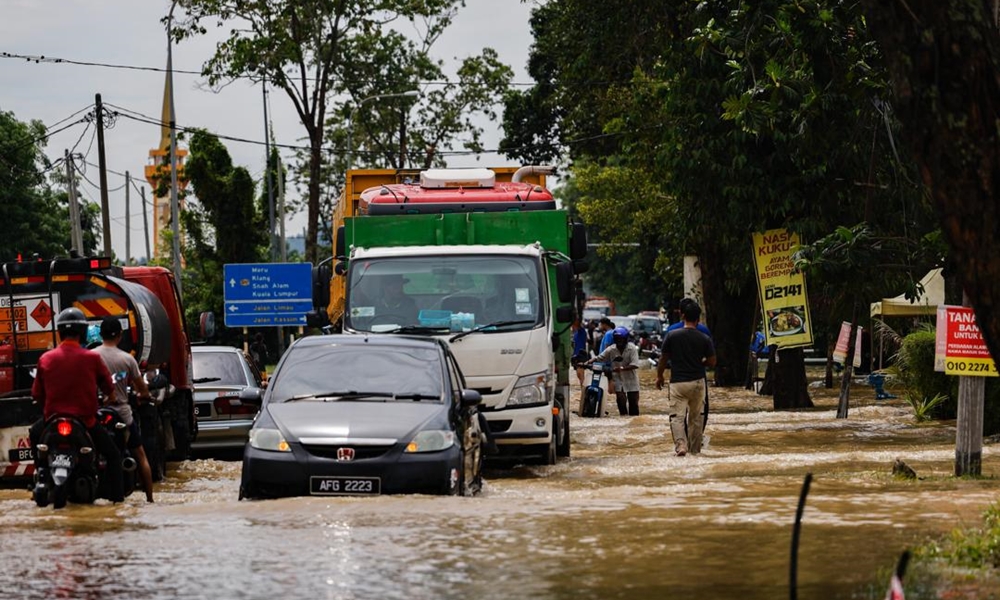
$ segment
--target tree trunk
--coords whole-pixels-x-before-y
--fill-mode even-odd
[[[978,0],[864,0],[869,26],[885,57],[895,93],[891,103],[902,124],[902,136],[915,159],[940,218],[959,279],[974,308],[979,326],[993,357],[1000,356],[1000,204],[996,200],[1000,182],[1000,132],[996,126],[1000,103],[1000,41],[988,3]]]
[[[722,260],[716,260],[716,250],[713,246],[700,249],[699,256],[702,275],[702,285],[708,317],[707,325],[711,331],[716,350],[717,364],[715,371],[715,384],[721,386],[739,386],[744,382],[749,351],[750,327],[754,306],[754,298],[742,290],[755,290],[751,285],[743,286],[738,294],[732,294],[727,291],[724,281],[724,264]]]
[[[308,191],[307,228],[305,246],[306,261],[316,265],[318,261],[318,229],[320,198],[320,184],[322,160],[322,134],[318,131],[309,131],[310,137],[310,158]]]
[[[773,366],[774,392],[773,405],[775,410],[803,408],[812,408],[814,405],[809,395],[805,371],[804,352],[802,348],[777,350]]]

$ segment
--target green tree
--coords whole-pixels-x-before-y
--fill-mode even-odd
[[[185,269],[184,281],[186,320],[193,325],[201,312],[210,311],[218,315],[223,315],[223,266],[228,263],[248,263],[261,262],[267,251],[266,215],[262,215],[260,203],[255,197],[255,183],[246,168],[234,166],[229,152],[216,136],[204,131],[197,131],[191,136],[185,174],[197,203],[190,195],[186,198],[187,206],[181,215],[185,238],[184,257],[188,265],[198,265],[199,269]]]
[[[1000,40],[994,20],[993,3],[969,0],[914,0],[904,3],[864,0],[872,32],[884,50],[885,63],[892,76],[892,104],[903,124],[902,137],[936,208],[953,260],[954,269],[976,313],[977,321],[993,357],[1000,357],[1000,211],[996,193],[1000,180],[1000,132],[997,128],[996,108],[1000,100],[1000,83],[996,75],[1000,66]]]
[[[318,256],[316,244],[320,214],[325,126],[336,93],[361,89],[364,83],[353,79],[359,65],[364,65],[368,51],[379,47],[382,40],[395,37],[393,30],[405,27],[416,32],[418,45],[425,45],[437,38],[463,3],[459,0],[290,0],[178,0],[188,14],[174,31],[179,40],[203,33],[220,21],[229,22],[233,27],[228,38],[217,46],[215,54],[203,65],[203,72],[214,85],[240,77],[248,77],[254,81],[264,81],[284,91],[293,104],[306,131],[309,142],[306,258],[314,263]],[[381,89],[381,93],[411,89],[415,82],[409,81],[405,88]]]
[[[55,166],[48,162],[43,153],[46,136],[45,126],[40,121],[21,122],[10,112],[0,111],[0,261],[14,260],[18,255],[26,258],[35,254],[48,258],[66,255],[71,244],[68,211],[65,193],[61,197],[50,188],[46,180],[45,172]]]
[[[577,183],[582,189],[603,168],[645,170],[660,192],[644,191],[643,201],[658,205],[664,228],[676,230],[656,239],[663,255],[649,258],[644,273],[656,273],[655,261],[667,256],[697,255],[701,265],[706,306],[719,353],[718,381],[725,383],[741,382],[756,302],[750,250],[750,233],[778,227],[792,228],[807,241],[827,234],[839,225],[866,222],[879,235],[922,235],[928,229],[927,211],[909,167],[895,159],[893,137],[896,124],[885,102],[887,75],[877,68],[878,48],[869,37],[859,3],[828,0],[770,1],[749,4],[728,0],[666,3],[630,2],[636,14],[647,17],[644,26],[593,28],[586,11],[602,10],[587,0],[565,0],[548,3],[536,16],[548,14],[552,22],[538,28],[551,36],[535,46],[551,54],[532,63],[550,66],[557,91],[547,97],[558,120],[535,138],[551,141],[554,130],[574,161],[598,165],[592,173],[583,170]],[[627,26],[634,11],[615,5]],[[636,193],[629,185],[622,185],[617,193]],[[603,219],[610,218],[605,208],[595,211]],[[800,398],[791,398],[787,406],[800,406]],[[633,210],[638,220],[651,212]],[[596,202],[614,202],[609,194]]]

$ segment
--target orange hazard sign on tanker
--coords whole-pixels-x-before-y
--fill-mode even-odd
[[[51,296],[51,305],[48,296],[40,299],[37,295],[26,294],[0,297],[0,333],[44,332],[49,330],[54,314],[58,309],[58,295]]]

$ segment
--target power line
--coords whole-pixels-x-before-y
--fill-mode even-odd
[[[136,121],[156,126],[161,128],[170,125],[160,119],[108,103],[104,105],[120,111],[119,116]],[[245,138],[213,132],[204,128],[182,126],[175,123],[175,128],[179,131],[187,133],[194,133],[201,130],[207,131],[219,139],[236,142],[264,146],[265,142],[258,140]],[[456,156],[486,154],[500,154],[497,149],[478,151],[440,151],[436,153],[441,156]],[[310,146],[283,144],[271,142],[270,146],[293,150],[311,150]],[[379,151],[369,150],[367,151],[354,151],[355,154],[379,155]],[[337,148],[322,148],[326,152],[333,154],[345,152]]]
[[[40,55],[29,55],[7,52],[0,52],[0,58],[24,60],[31,63],[64,64],[122,70],[127,70],[162,73],[167,73],[167,68],[158,67],[87,61]],[[448,86],[467,85],[463,82],[448,80],[415,81],[413,85],[432,86]],[[175,74],[181,74],[201,76],[206,75],[201,71],[179,69],[175,68],[171,70]],[[259,78],[248,75],[237,75],[229,79],[243,79],[258,82]],[[514,86],[535,86],[535,82],[509,82]],[[288,77],[297,80],[303,79],[298,75],[286,73]],[[307,81],[315,82],[318,78],[312,77],[305,77]]]

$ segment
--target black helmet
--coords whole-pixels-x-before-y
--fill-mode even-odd
[[[61,337],[72,336],[82,341],[86,339],[88,327],[88,323],[83,312],[77,308],[72,307],[62,310],[56,317],[56,323],[58,331]]]

